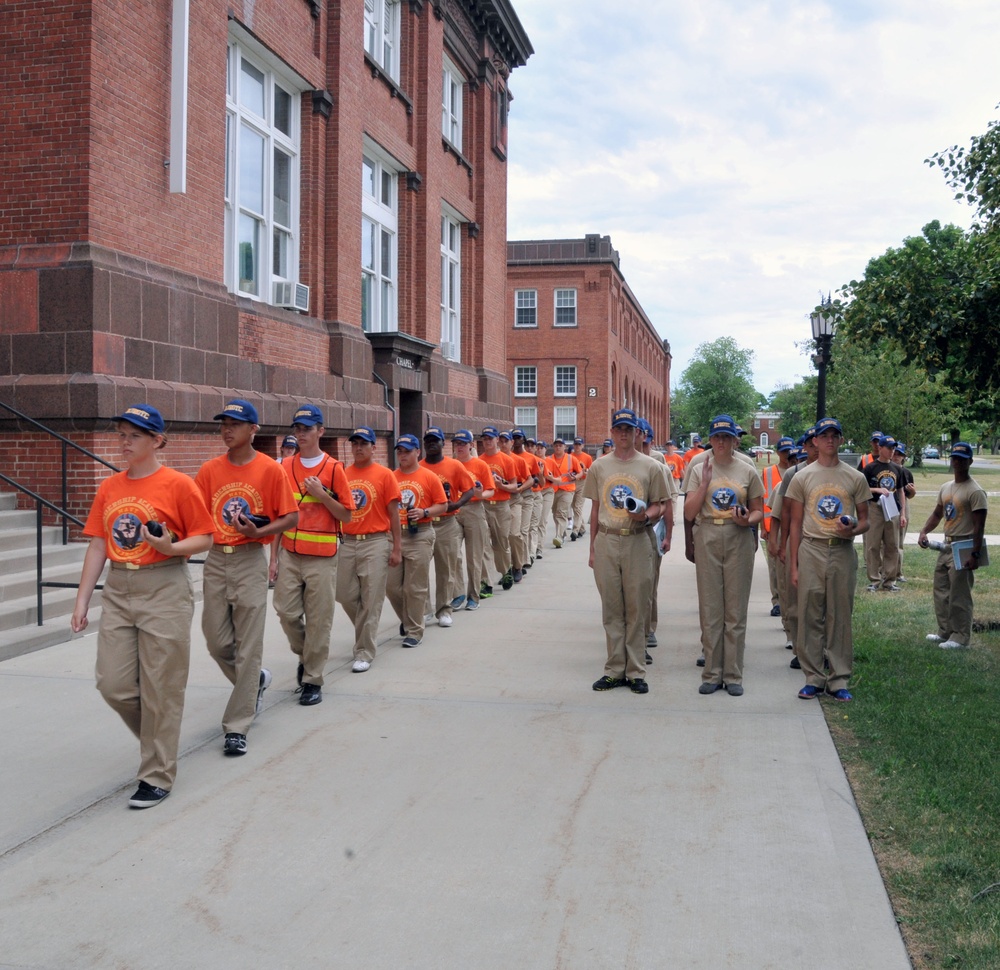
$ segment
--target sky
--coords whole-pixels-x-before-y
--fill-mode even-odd
[[[536,53],[510,79],[508,239],[580,238],[589,232],[610,236],[626,281],[673,354],[672,383],[677,384],[699,345],[728,335],[754,353],[754,384],[765,396],[813,371],[799,344],[811,337],[809,313],[826,294],[863,275],[867,263],[935,219],[968,227],[972,213],[923,159],[986,131],[1000,101],[1000,5],[994,0],[772,0],[768,2],[653,0],[512,0]]]

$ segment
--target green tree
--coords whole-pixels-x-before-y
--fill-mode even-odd
[[[973,136],[968,149],[958,146],[954,146],[925,160],[926,164],[941,169],[949,186],[955,190],[957,200],[966,202],[976,207],[976,225],[987,231],[1000,229],[1000,121],[994,120],[988,124],[986,132],[982,135]]]
[[[932,381],[923,367],[915,363],[905,364],[903,351],[887,344],[879,353],[838,334],[834,344],[833,361],[828,378],[828,411],[840,420],[847,440],[853,442],[855,449],[866,450],[871,431],[879,430],[907,444],[910,455],[917,455],[926,444],[939,442],[941,434],[956,426],[960,418],[961,399],[945,382]]]
[[[689,365],[682,374],[677,390],[682,402],[684,420],[688,422],[691,431],[706,432],[712,418],[721,413],[727,413],[746,428],[754,411],[764,405],[764,401],[752,382],[753,351],[740,348],[731,337],[723,337],[712,342],[699,345]],[[676,396],[671,401],[672,411],[675,406]]]
[[[797,439],[815,421],[818,379],[814,374],[793,385],[779,386],[771,396],[767,409],[781,413],[780,428],[782,434]]]

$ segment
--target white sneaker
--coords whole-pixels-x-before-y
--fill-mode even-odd
[[[353,662],[352,672],[364,672],[371,668],[371,663],[365,660],[360,659]]]
[[[438,625],[441,627],[451,627],[453,622],[452,615],[446,613],[441,616],[438,620]]]
[[[934,633],[930,633],[926,635],[925,639],[930,642],[939,643],[942,641],[942,637]]]
[[[563,544],[562,539],[557,535],[553,540],[553,545],[557,548],[561,548]]]
[[[262,713],[262,700],[264,692],[270,685],[272,680],[271,672],[266,668],[262,667],[260,672],[259,681],[259,686],[255,711],[256,715]]]
[[[940,647],[943,649],[962,649],[968,647],[966,645],[951,639],[940,643]]]

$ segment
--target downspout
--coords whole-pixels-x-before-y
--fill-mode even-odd
[[[383,386],[384,391],[385,405],[392,415],[392,435],[389,449],[390,467],[395,468],[395,452],[392,446],[398,436],[397,412],[390,402],[390,390],[388,384],[373,370],[372,375],[375,380]]]

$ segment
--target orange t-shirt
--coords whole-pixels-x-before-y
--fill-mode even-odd
[[[302,482],[309,477],[318,477],[326,489],[346,508],[353,511],[354,502],[342,462],[328,455],[312,468],[305,466],[299,453],[278,464],[288,476],[295,500],[298,504],[299,520],[293,529],[282,533],[281,540],[282,547],[292,552],[308,555],[332,556],[336,554],[336,537],[340,534],[341,524],[322,502],[305,491]]]
[[[517,482],[517,467],[511,460],[510,456],[498,451],[495,455],[482,454],[481,458],[491,469],[495,482],[512,483]],[[491,501],[508,501],[512,494],[501,488],[495,486],[495,493]]]
[[[420,465],[437,475],[441,481],[448,502],[457,502],[464,493],[474,487],[474,478],[462,463],[456,459],[443,457],[437,464],[430,464],[425,459],[420,461]],[[458,510],[442,513],[442,517],[457,515]]]
[[[567,478],[572,471],[578,474],[582,471],[581,465],[573,455],[567,452],[558,460],[554,454],[546,459],[546,470],[549,475],[558,476],[561,480],[560,484],[554,486],[555,490],[576,491],[576,482]]]
[[[683,456],[683,461],[685,468],[689,465],[692,459],[696,457],[699,454],[703,453],[706,450],[701,446],[694,446],[686,451]]]
[[[593,458],[587,451],[581,451],[579,454],[574,451],[570,453],[581,465],[585,471],[589,472],[593,462]]]
[[[171,558],[153,549],[141,536],[141,526],[150,521],[161,522],[180,539],[213,533],[214,527],[201,493],[191,478],[169,467],[161,466],[155,473],[138,479],[130,479],[125,471],[117,473],[101,482],[83,531],[84,536],[105,538],[108,559],[144,566]]]
[[[495,484],[491,468],[480,457],[471,456],[466,462],[462,463],[466,469],[476,482],[480,483],[484,491],[496,490]],[[478,502],[483,500],[473,495],[472,502]]]
[[[425,509],[433,505],[446,502],[447,498],[441,479],[422,465],[418,465],[415,471],[407,473],[397,468],[393,473],[396,478],[401,496],[399,507],[401,523],[404,528],[409,524],[406,513],[411,508]],[[430,522],[426,516],[417,521],[423,523]]]
[[[680,454],[676,452],[672,454],[664,454],[664,461],[671,469],[672,477],[679,482],[683,476],[684,464],[684,458]]]
[[[268,536],[258,539],[251,539],[239,533],[231,523],[242,512],[268,516],[272,521],[282,516],[298,510],[287,475],[275,460],[259,452],[255,452],[253,459],[245,465],[232,464],[227,453],[205,462],[197,474],[195,481],[202,493],[215,525],[214,543],[225,545],[237,545],[253,542],[270,544],[274,537]]]
[[[390,531],[389,505],[394,501],[398,503],[401,497],[397,478],[390,469],[373,461],[362,469],[354,463],[345,470],[354,504],[351,521],[342,525],[343,533],[349,535],[371,534]]]

